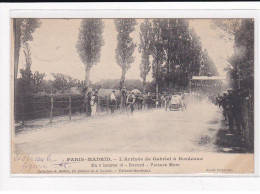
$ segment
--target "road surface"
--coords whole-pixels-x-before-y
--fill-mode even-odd
[[[187,110],[183,111],[165,111],[162,109],[155,109],[148,111],[144,111],[136,112],[132,115],[125,114],[109,115],[92,118],[88,118],[67,123],[59,123],[43,127],[43,128],[22,134],[15,135],[15,152],[42,153],[87,153],[128,152],[217,152],[217,147],[214,142],[219,129],[222,117],[221,112],[218,107],[210,103],[202,102],[203,103],[190,104]]]

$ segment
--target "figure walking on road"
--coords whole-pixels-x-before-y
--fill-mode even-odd
[[[130,106],[131,114],[133,114],[134,109],[134,105],[136,97],[135,96],[133,92],[131,92],[127,97],[127,101],[126,101],[129,106]]]
[[[115,110],[116,102],[116,98],[115,91],[114,89],[110,95],[110,105],[111,113],[113,114]]]

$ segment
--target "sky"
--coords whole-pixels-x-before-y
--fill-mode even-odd
[[[52,79],[51,73],[62,73],[84,81],[85,73],[85,67],[80,58],[75,47],[77,41],[81,19],[41,19],[41,26],[34,31],[33,36],[33,41],[28,42],[31,48],[32,66],[32,71],[38,71],[46,74],[46,79]],[[233,42],[220,39],[221,32],[211,27],[211,19],[193,19],[189,20],[190,28],[193,28],[201,40],[203,48],[207,50],[209,55],[215,63],[220,75],[225,75],[224,68],[228,63],[226,59],[233,54]],[[116,36],[117,34],[115,28],[113,19],[103,19],[105,26],[103,36],[105,44],[102,48],[100,62],[91,69],[90,80],[95,83],[103,79],[119,79],[121,75],[121,69],[117,64],[115,58],[115,50],[117,42]],[[140,79],[139,67],[141,60],[141,56],[136,47],[134,54],[135,60],[132,64],[126,75],[126,79]],[[143,21],[143,19],[137,19],[138,25],[135,26],[135,31],[130,35],[133,37],[133,41],[139,44],[139,33],[140,25]],[[21,50],[19,64],[19,69],[24,67],[24,57],[22,49]],[[151,73],[148,76],[148,81],[152,80]]]

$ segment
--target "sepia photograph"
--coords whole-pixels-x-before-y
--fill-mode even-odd
[[[254,18],[116,18],[112,19],[104,18],[11,18],[11,41],[12,125],[11,153],[12,173],[17,174],[183,174],[202,173],[225,174],[254,173],[254,64],[255,30]]]

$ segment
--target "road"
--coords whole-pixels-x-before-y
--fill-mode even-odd
[[[144,111],[136,112],[132,115],[124,114],[101,116],[74,121],[67,123],[60,123],[47,126],[43,128],[22,134],[15,135],[15,152],[42,153],[85,153],[128,152],[217,152],[217,147],[214,142],[219,129],[222,117],[221,112],[218,107],[210,103],[204,102],[189,105],[187,110],[183,111],[165,111],[162,109],[155,109],[148,111]]]

